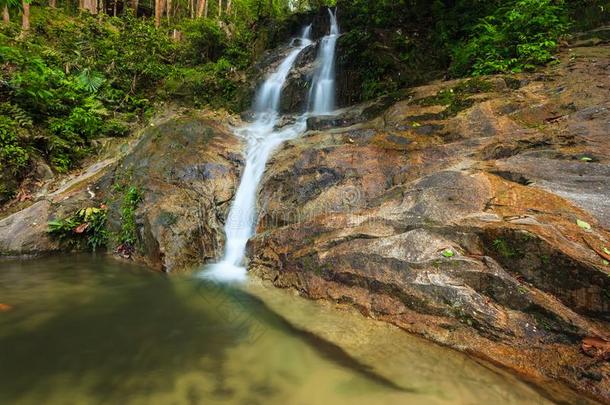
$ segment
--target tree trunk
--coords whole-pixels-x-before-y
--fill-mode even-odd
[[[218,18],[220,18],[222,14],[222,0],[219,0],[218,3]]]
[[[155,0],[155,25],[158,29],[159,28],[161,23],[161,18],[163,14],[165,6],[165,1],[163,0]]]
[[[230,15],[231,12],[232,0],[227,0],[226,10],[226,14],[229,15]]]
[[[89,11],[92,15],[96,15],[98,13],[97,4],[97,0],[79,0],[79,7],[80,9]]]
[[[10,22],[10,16],[8,8],[9,7],[5,5],[3,9],[3,20],[4,24],[9,24]]]
[[[197,18],[201,18],[203,16],[204,12],[204,11],[207,7],[207,0],[199,0],[197,4],[197,12],[196,14]]]
[[[132,0],[131,3],[133,10],[134,16],[137,17],[138,13],[139,1],[137,0]]]
[[[117,15],[117,0],[113,0],[113,16],[116,17]]]
[[[170,19],[172,11],[172,0],[166,0],[167,4],[166,8],[166,12],[168,23],[168,24],[170,23]]]
[[[57,2],[57,0],[49,0],[49,7],[54,8],[56,8]]]
[[[22,31],[23,33],[27,33],[29,31],[30,27],[30,5],[29,1],[23,0],[22,3],[23,7],[22,16]]]
[[[207,18],[208,16],[209,5],[209,1],[207,0],[205,2],[204,17]]]
[[[155,0],[155,27],[159,28],[160,27],[161,15],[161,0]]]

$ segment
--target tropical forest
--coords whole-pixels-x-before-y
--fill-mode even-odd
[[[45,405],[86,404],[457,405],[488,404],[610,404],[610,0],[0,0],[0,404]]]

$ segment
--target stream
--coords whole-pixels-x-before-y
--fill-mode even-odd
[[[69,258],[55,257],[30,261],[2,261],[0,278],[0,361],[0,404],[291,404],[396,404],[546,403],[537,392],[515,378],[483,366],[463,355],[426,342],[399,331],[372,329],[372,321],[337,311],[308,307],[317,304],[292,297],[280,290],[268,289],[269,294],[282,294],[281,308],[293,315],[294,324],[323,326],[328,333],[350,331],[358,347],[374,349],[374,355],[355,359],[331,343],[289,323],[256,298],[240,289],[183,276],[168,277],[137,266],[102,257],[83,255]],[[385,367],[387,373],[377,373],[378,366]]]

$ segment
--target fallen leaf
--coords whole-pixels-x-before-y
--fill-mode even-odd
[[[583,157],[579,159],[582,161],[585,162],[591,162],[593,159],[589,157]]]
[[[446,249],[441,253],[443,257],[450,258],[455,256],[455,253],[450,249]]]
[[[12,306],[8,304],[0,303],[0,312],[7,312],[13,309],[13,307]]]
[[[585,243],[599,256],[605,261],[610,261],[610,253],[606,247],[600,249],[598,244],[594,241],[590,240],[587,236],[583,236],[582,238]]]
[[[610,360],[610,342],[600,338],[596,337],[585,337],[582,342],[581,347],[584,353],[591,357],[602,358],[606,360]]]
[[[82,234],[88,228],[89,224],[90,223],[84,223],[75,228],[74,232],[78,234]]]
[[[591,225],[588,223],[579,219],[578,218],[576,222],[579,227],[585,230],[591,230]]]

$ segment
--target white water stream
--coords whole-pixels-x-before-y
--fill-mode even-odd
[[[330,35],[324,37],[321,41],[318,57],[320,63],[310,91],[310,96],[311,109],[314,115],[323,115],[328,114],[334,110],[335,104],[335,54],[337,41],[340,33],[335,11],[329,9],[330,19],[331,22]]]
[[[257,92],[254,103],[256,121],[235,131],[235,135],[247,141],[246,164],[225,225],[226,244],[223,259],[218,263],[213,265],[203,273],[204,277],[223,282],[241,281],[245,280],[247,271],[244,265],[247,241],[253,236],[257,219],[256,203],[257,191],[268,161],[273,152],[284,142],[297,137],[306,131],[306,121],[309,116],[327,114],[334,110],[334,68],[335,46],[339,31],[335,13],[329,11],[331,18],[331,27],[330,34],[322,39],[317,62],[319,67],[312,84],[309,103],[312,113],[307,112],[299,117],[291,124],[276,129],[280,116],[279,111],[282,91],[288,76],[301,52],[313,44],[311,40],[311,25],[304,29],[301,37],[292,41],[292,49],[276,70],[265,81]],[[311,95],[316,95],[312,103]]]

